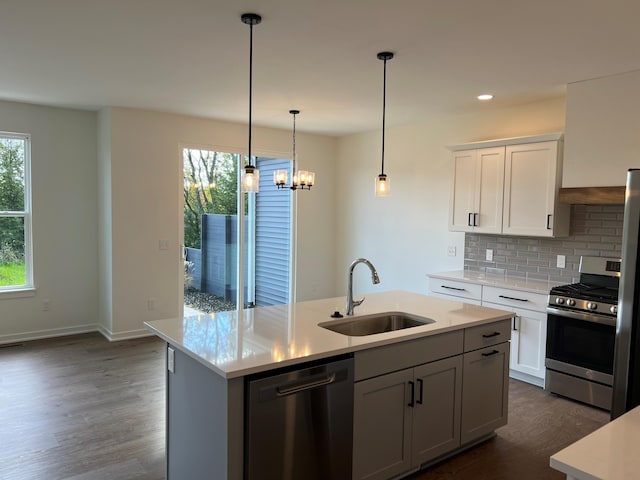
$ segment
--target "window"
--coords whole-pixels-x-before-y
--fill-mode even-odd
[[[30,159],[30,136],[23,134],[0,132],[0,292],[32,289],[33,285],[31,245]]]

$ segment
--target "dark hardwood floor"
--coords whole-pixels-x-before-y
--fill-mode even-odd
[[[164,478],[165,404],[164,343],[155,337],[110,343],[97,333],[30,342],[21,345],[0,348],[0,480],[125,480],[134,479],[157,480]],[[608,413],[547,394],[536,387],[511,379],[509,424],[498,430],[496,437],[470,450],[410,477],[411,480],[491,480],[564,479],[563,475],[547,467],[550,455],[608,422]]]

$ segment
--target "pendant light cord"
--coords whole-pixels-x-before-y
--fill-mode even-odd
[[[382,136],[382,150],[381,175],[384,175],[384,164],[385,142],[385,129],[386,107],[386,72],[387,60],[385,57],[384,62],[383,87],[383,101]]]
[[[297,114],[293,113],[293,170],[292,174],[295,175],[296,169],[296,115]]]
[[[249,23],[250,31],[250,43],[249,66],[249,125],[248,148],[248,165],[252,165],[251,161],[252,145],[252,88],[253,66],[253,23]]]

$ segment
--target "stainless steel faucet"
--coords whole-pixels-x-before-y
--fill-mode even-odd
[[[358,258],[357,260],[353,261],[349,268],[348,284],[348,288],[345,314],[350,316],[354,314],[354,307],[359,306],[365,300],[364,296],[361,300],[353,300],[353,272],[356,265],[360,263],[363,263],[368,266],[372,273],[372,280],[373,284],[379,284],[380,280],[377,272],[373,264],[368,260],[364,258]]]

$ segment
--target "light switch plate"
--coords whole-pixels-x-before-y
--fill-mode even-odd
[[[493,250],[491,249],[487,249],[486,252],[486,261],[493,261]]]

